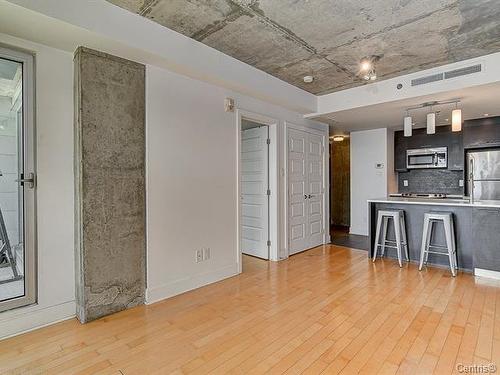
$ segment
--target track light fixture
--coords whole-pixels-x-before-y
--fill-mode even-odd
[[[457,132],[462,130],[462,111],[458,107],[459,102],[460,104],[460,99],[455,99],[451,100],[445,101],[440,101],[426,102],[412,107],[406,108],[403,122],[404,126],[404,136],[408,137],[412,136],[412,130],[413,120],[409,113],[410,111],[424,108],[430,108],[430,112],[426,116],[426,128],[427,134],[435,134],[436,130],[436,116],[437,112],[433,110],[435,106],[438,106],[451,104],[455,104],[455,108],[452,112],[452,131]]]

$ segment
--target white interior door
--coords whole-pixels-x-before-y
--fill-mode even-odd
[[[288,129],[288,192],[289,196],[288,211],[288,219],[289,255],[323,244],[324,235],[324,201],[323,150],[324,136],[293,129]]]
[[[307,197],[306,184],[307,180],[306,165],[306,155],[307,133],[289,128],[288,135],[288,186],[289,200],[288,219],[289,254],[293,254],[308,248],[307,219]]]
[[[308,196],[306,205],[307,209],[307,218],[309,241],[308,248],[319,246],[323,243],[324,233],[324,209],[323,166],[323,136],[310,133],[307,136],[306,161],[307,159],[307,186]]]
[[[241,239],[241,247],[243,253],[265,259],[269,259],[269,248],[268,244],[269,236],[269,197],[268,193],[269,185],[269,161],[268,126],[262,126],[242,131],[241,150]]]

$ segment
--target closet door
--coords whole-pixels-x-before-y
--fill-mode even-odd
[[[324,201],[323,150],[324,136],[293,129],[288,129],[288,192],[289,196],[288,213],[288,221],[289,255],[323,244],[324,232]]]
[[[288,231],[289,255],[302,251],[308,247],[308,237],[307,209],[306,205],[307,201],[306,181],[307,177],[306,168],[306,162],[307,133],[289,128],[288,133],[288,194],[289,198],[288,203]]]
[[[324,232],[324,192],[323,183],[324,179],[323,172],[323,140],[324,136],[308,133],[307,138],[307,153],[306,157],[307,163],[307,188],[308,196],[306,205],[307,209],[307,232],[309,237],[308,242],[308,249],[323,244]]]

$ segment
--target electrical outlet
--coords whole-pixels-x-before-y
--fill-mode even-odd
[[[211,255],[211,249],[209,248],[204,248],[203,251],[203,260],[207,260],[210,259]]]
[[[409,184],[408,180],[403,180],[403,184],[406,188],[407,186],[408,188]]]
[[[195,257],[196,263],[198,263],[202,261],[203,259],[203,250],[196,250],[195,255],[196,253]]]

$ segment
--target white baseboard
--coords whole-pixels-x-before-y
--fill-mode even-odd
[[[474,268],[474,275],[479,277],[483,277],[498,280],[500,280],[500,272],[496,271],[489,270],[477,268]]]
[[[24,333],[69,319],[75,317],[76,305],[74,300],[61,304],[44,308],[37,308],[37,306],[30,306],[0,313],[0,339],[3,339]]]
[[[170,283],[147,289],[146,292],[146,304],[151,304],[183,293],[236,275],[238,274],[238,265],[236,262],[235,264],[202,274],[176,280]]]

